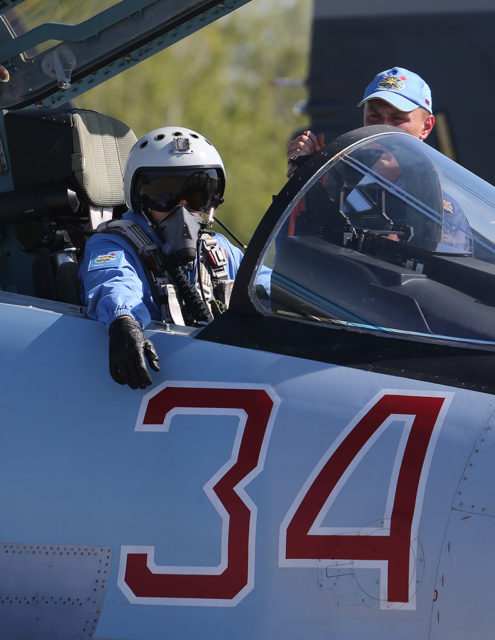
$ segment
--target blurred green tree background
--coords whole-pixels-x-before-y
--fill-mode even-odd
[[[303,79],[307,78],[312,6],[311,0],[252,0],[248,4],[81,96],[76,106],[95,110],[115,117],[127,123],[139,137],[152,129],[167,125],[186,126],[203,134],[215,145],[223,158],[227,174],[225,201],[218,212],[221,219],[246,243],[271,202],[272,195],[278,193],[285,182],[286,161],[285,156],[287,142],[295,130],[306,126],[308,120],[293,107],[306,98],[306,87],[277,82],[280,78]]]

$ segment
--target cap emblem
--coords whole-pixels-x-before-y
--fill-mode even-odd
[[[400,90],[405,88],[405,76],[400,77],[394,76],[388,76],[379,81],[378,87],[389,90]]]

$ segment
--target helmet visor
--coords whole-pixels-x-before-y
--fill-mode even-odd
[[[139,171],[135,178],[133,188],[133,206],[137,205],[142,208],[162,212],[169,212],[181,202],[185,201],[188,208],[193,211],[207,211],[218,204],[215,200],[223,195],[223,181],[221,171],[215,168],[206,169],[202,168],[167,169],[161,168],[144,168]]]

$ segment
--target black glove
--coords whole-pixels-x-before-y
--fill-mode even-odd
[[[144,388],[152,383],[151,377],[147,367],[145,357],[153,370],[159,371],[159,359],[153,344],[144,334],[138,322],[129,316],[122,316],[113,321],[109,327],[109,364],[111,377],[118,383],[123,385],[128,384],[132,389]]]

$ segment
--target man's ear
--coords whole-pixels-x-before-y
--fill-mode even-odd
[[[424,121],[420,139],[423,140],[429,135],[435,123],[435,119],[434,115],[430,114],[429,114]]]

